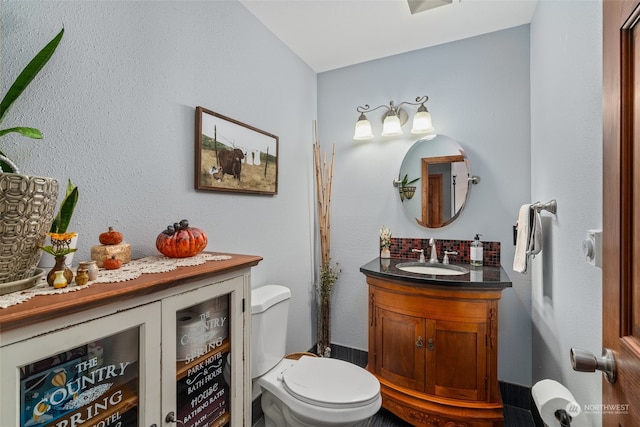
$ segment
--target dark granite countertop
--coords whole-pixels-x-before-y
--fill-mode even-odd
[[[456,287],[471,289],[501,289],[512,286],[511,280],[501,266],[493,266],[473,267],[468,264],[449,264],[453,266],[462,266],[470,271],[466,273],[457,275],[444,275],[415,273],[404,271],[396,267],[398,264],[411,262],[415,263],[416,259],[397,259],[395,258],[387,259],[376,258],[359,268],[364,275],[376,277],[415,283],[423,285],[430,285]],[[439,267],[443,264],[431,264],[425,261],[424,266],[434,265]]]

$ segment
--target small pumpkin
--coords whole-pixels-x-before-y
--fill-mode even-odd
[[[103,267],[108,270],[112,270],[119,269],[122,265],[122,261],[118,259],[114,256],[110,257],[112,258],[106,258],[103,262]]]
[[[122,242],[123,238],[123,234],[115,230],[110,226],[107,231],[100,234],[99,239],[100,243],[104,245],[116,245]]]
[[[164,255],[171,258],[184,258],[194,256],[203,251],[207,245],[208,241],[206,234],[203,230],[194,227],[190,227],[187,220],[183,219],[178,223],[169,226],[157,236],[156,243],[157,249]]]

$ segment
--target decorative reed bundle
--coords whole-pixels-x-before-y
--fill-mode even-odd
[[[338,267],[332,267],[330,263],[330,210],[333,170],[335,154],[335,143],[332,150],[331,162],[327,165],[327,155],[321,156],[317,130],[317,125],[314,120],[314,157],[316,181],[316,190],[321,253],[320,283],[316,285],[319,295],[318,320],[317,354],[324,357],[329,357],[331,352],[330,343],[330,304],[331,290],[337,279],[340,271]]]

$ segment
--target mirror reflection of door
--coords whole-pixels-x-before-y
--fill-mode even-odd
[[[443,174],[428,173],[428,178],[427,193],[423,197],[423,202],[427,200],[427,206],[423,208],[423,215],[427,214],[426,223],[433,227],[442,225],[442,217],[443,195],[442,186],[443,178]]]
[[[442,227],[454,217],[465,202],[468,183],[468,178],[467,166],[463,155],[453,155],[422,158],[421,176],[422,188],[422,219],[415,218],[420,225],[432,228]]]

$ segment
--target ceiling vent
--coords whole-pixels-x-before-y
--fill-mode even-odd
[[[453,0],[407,0],[411,14],[415,14],[423,12],[442,6],[453,3]],[[458,2],[458,0],[455,1]]]

